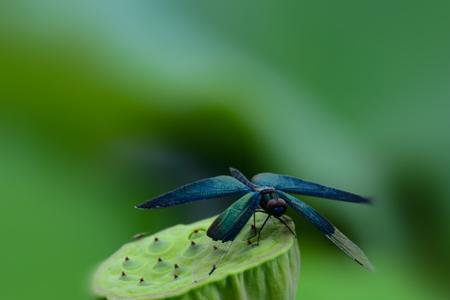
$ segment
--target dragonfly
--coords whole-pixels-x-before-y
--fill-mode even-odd
[[[199,180],[182,186],[135,206],[140,209],[157,209],[202,200],[234,197],[238,199],[219,215],[210,226],[207,231],[207,235],[215,241],[220,241],[224,242],[233,241],[252,216],[255,221],[255,212],[265,212],[267,216],[258,232],[258,245],[261,232],[268,220],[272,217],[276,218],[286,226],[292,234],[296,235],[282,218],[289,206],[313,225],[342,251],[359,264],[369,270],[373,270],[373,266],[362,250],[329,221],[310,206],[291,194],[310,196],[348,202],[370,204],[372,199],[352,193],[307,181],[291,176],[272,173],[259,173],[250,180],[241,172],[235,168],[229,167],[231,176],[223,175]],[[254,223],[253,228],[257,229]]]

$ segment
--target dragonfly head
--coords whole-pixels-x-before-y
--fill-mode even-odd
[[[273,190],[265,190],[261,192],[261,198],[260,205],[267,213],[276,217],[283,215],[287,208],[287,205],[285,201],[279,197],[277,193]]]

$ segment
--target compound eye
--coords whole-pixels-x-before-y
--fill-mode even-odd
[[[271,210],[271,214],[272,214],[277,217],[278,217],[284,214],[284,213],[286,209],[285,207],[281,206],[277,206],[275,207]]]
[[[276,200],[272,199],[268,201],[267,204],[267,209],[271,210],[277,206],[277,204]]]
[[[285,210],[285,208],[280,206],[276,207],[272,210],[276,213],[283,213]]]

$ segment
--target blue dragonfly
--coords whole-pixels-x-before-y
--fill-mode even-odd
[[[371,203],[371,199],[351,193],[296,178],[291,176],[272,173],[261,173],[254,176],[250,182],[240,171],[234,168],[230,168],[230,176],[223,175],[204,179],[187,184],[140,204],[135,208],[147,209],[163,208],[199,200],[230,197],[240,197],[214,220],[207,231],[207,235],[214,240],[224,242],[233,241],[251,217],[255,220],[255,212],[266,212],[267,217],[258,231],[258,244],[261,232],[270,217],[274,217],[281,222],[294,234],[282,217],[289,206],[312,224],[346,254],[362,266],[370,270],[373,269],[371,263],[361,249],[350,240],[330,222],[311,207],[291,194],[305,195],[356,203]],[[254,224],[253,228],[257,230]]]

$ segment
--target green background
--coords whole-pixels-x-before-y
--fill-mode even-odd
[[[265,1],[214,3],[210,1],[122,1],[81,1],[66,3],[55,1],[1,1],[0,8],[0,169],[1,298],[7,299],[90,299],[89,280],[93,269],[135,233],[145,231],[153,232],[177,223],[187,223],[219,213],[230,201],[205,201],[157,211],[138,211],[132,206],[176,186],[196,179],[227,173],[227,166],[237,167],[249,176],[264,171],[283,173],[373,197],[376,205],[365,206],[304,197],[305,201],[318,209],[364,249],[377,269],[371,274],[350,260],[308,224],[295,215],[302,256],[302,270],[298,299],[448,299],[450,294],[450,133],[450,23],[448,1],[318,1]]]

